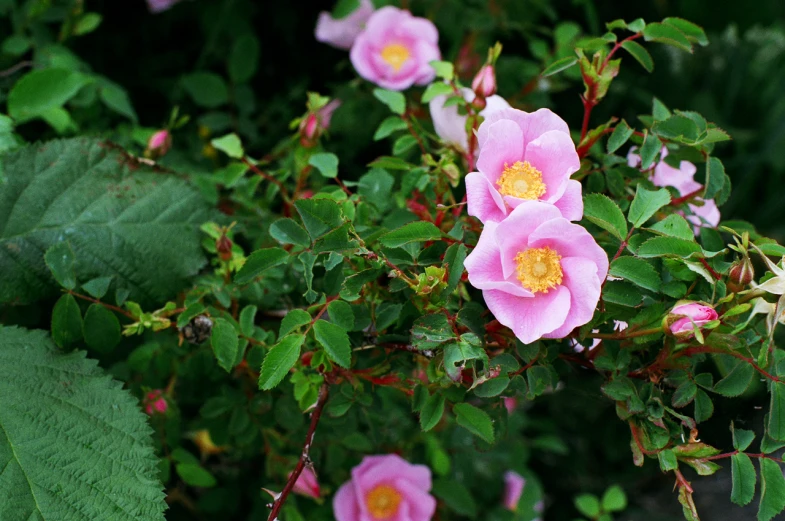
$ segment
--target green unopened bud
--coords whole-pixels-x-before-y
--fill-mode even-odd
[[[428,295],[437,291],[437,293],[446,288],[447,284],[445,280],[447,275],[446,269],[440,267],[430,266],[425,268],[425,273],[418,275],[417,284],[414,288],[418,295]]]
[[[729,271],[729,275],[728,288],[735,292],[741,291],[754,280],[754,268],[749,257],[745,256],[745,257],[735,262],[731,267]]]

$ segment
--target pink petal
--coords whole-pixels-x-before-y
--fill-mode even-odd
[[[583,218],[583,213],[582,185],[579,181],[573,180],[568,180],[563,195],[553,203],[560,211],[563,217],[570,221],[577,221]]]
[[[487,222],[483,231],[480,236],[478,243],[466,259],[464,265],[468,273],[469,282],[476,288],[483,290],[494,289],[503,291],[518,296],[527,297],[533,296],[530,292],[523,288],[517,280],[507,281],[503,274],[499,248],[496,242],[496,230],[497,224],[493,222]]]
[[[497,290],[489,290],[483,291],[483,296],[488,307],[498,321],[512,330],[518,339],[527,344],[533,342],[561,326],[567,317],[570,307],[570,290],[564,285],[552,289],[545,293],[536,293],[534,297],[529,298],[516,296]]]
[[[479,113],[486,119],[492,114],[501,110],[507,109],[511,108],[509,104],[505,99],[498,95],[493,95],[486,98],[486,107]],[[466,98],[468,102],[474,100],[474,94],[468,88],[464,88],[471,93],[471,99]]]
[[[316,40],[343,49],[349,49],[352,45],[357,37],[362,31],[365,24],[373,13],[373,6],[369,0],[362,0],[358,8],[347,16],[341,19],[334,19],[329,13],[325,12],[320,13],[315,31],[315,36]]]
[[[505,278],[513,277],[517,269],[514,257],[520,252],[530,247],[530,235],[544,223],[553,219],[566,222],[561,216],[560,212],[555,206],[538,201],[526,201],[513,210],[505,220],[499,223],[495,233],[496,241],[500,248],[503,272]]]
[[[503,506],[508,510],[512,511],[516,511],[526,482],[522,476],[515,472],[511,471],[507,471],[504,475],[504,481],[505,485],[504,496],[502,502]]]
[[[608,257],[604,250],[598,245],[594,239],[583,227],[569,222],[565,219],[554,219],[540,225],[529,237],[529,246],[533,248],[538,247],[549,247],[557,251],[562,258],[573,257],[582,257],[593,261],[597,267],[597,275],[600,280],[604,280],[607,275],[609,264]],[[504,263],[504,248],[502,248],[503,261]]]
[[[523,133],[515,122],[508,120],[501,120],[488,127],[486,139],[481,147],[477,166],[478,170],[484,174],[488,180],[495,184],[501,175],[506,165],[512,165],[523,158]],[[500,111],[493,114],[498,114],[506,111]]]
[[[661,161],[655,166],[652,182],[657,186],[672,186],[678,190],[681,195],[685,195],[698,189],[702,186],[694,180],[693,177],[696,171],[696,167],[691,163],[686,161],[682,161],[679,169],[670,166],[665,161]]]
[[[546,338],[565,338],[574,328],[588,323],[592,318],[600,298],[601,288],[601,280],[597,275],[597,267],[593,261],[585,258],[575,257],[561,258],[561,264],[563,272],[563,279],[562,284],[569,288],[571,297],[569,313],[563,325],[557,329],[545,335]]]
[[[694,225],[695,234],[698,235],[700,232],[700,227],[704,226],[715,227],[719,224],[721,216],[720,212],[714,200],[703,200],[703,205],[701,206],[690,204],[688,206],[694,215],[685,216],[687,220]]]
[[[360,464],[352,470],[352,479],[358,486],[357,493],[363,497],[370,490],[380,483],[390,482],[398,478],[410,480],[418,486],[427,490],[431,489],[431,478],[430,469],[423,465],[414,465],[394,454],[373,456],[366,456]]]
[[[459,114],[457,105],[443,106],[449,96],[444,95],[433,98],[429,104],[429,108],[434,127],[437,134],[445,143],[453,145],[457,147],[464,152],[468,150],[468,140],[465,126],[467,117]],[[467,89],[461,89],[468,91],[471,96],[472,92]]]
[[[434,44],[438,44],[439,35],[436,26],[429,20],[425,18],[411,16],[405,23],[405,29],[408,33],[417,35],[422,41]]]
[[[333,504],[333,510],[336,521],[359,521],[360,512],[358,506],[358,500],[353,486],[352,481],[346,481],[339,489],[334,497]]]
[[[413,72],[414,82],[418,85],[425,85],[430,83],[436,78],[436,71],[430,65],[431,61],[441,60],[440,50],[436,44],[421,40],[416,43],[415,47],[413,60],[419,65],[417,70]]]
[[[497,190],[485,176],[478,172],[472,172],[465,177],[467,199],[467,211],[469,215],[476,217],[482,222],[486,224],[489,222],[501,222],[506,216],[506,207],[501,195]]]
[[[550,202],[560,198],[564,191],[571,174],[577,171],[580,167],[580,162],[573,142],[569,135],[560,131],[548,131],[531,141],[527,141],[526,149],[523,158],[540,171],[546,187],[546,192],[541,198]]]
[[[482,146],[487,137],[487,133],[490,126],[494,123],[503,120],[511,120],[516,122],[523,132],[525,143],[534,140],[542,134],[548,131],[555,130],[569,134],[569,128],[564,120],[548,109],[541,109],[533,113],[529,113],[516,109],[511,108],[509,109],[496,112],[488,116],[478,130],[478,143]]]
[[[395,486],[402,494],[404,498],[404,502],[409,508],[409,518],[413,521],[429,521],[434,515],[436,508],[436,500],[427,492],[431,487],[422,487],[410,480],[404,478],[395,480]]]

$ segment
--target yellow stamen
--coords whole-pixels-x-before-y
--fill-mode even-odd
[[[532,248],[518,253],[515,258],[517,265],[517,277],[523,287],[533,292],[541,292],[546,293],[551,289],[557,287],[563,281],[563,274],[560,262],[561,256],[555,251],[548,247]]]
[[[542,180],[542,173],[527,161],[521,162],[519,161],[510,166],[505,163],[505,167],[500,177],[497,182],[501,194],[529,200],[536,200],[546,193],[546,187]]]
[[[397,511],[402,499],[401,494],[394,488],[388,485],[379,485],[366,494],[366,502],[369,513],[376,519],[382,520],[392,517]]]
[[[411,55],[408,48],[400,44],[389,44],[382,49],[381,54],[382,59],[389,65],[392,67],[395,72],[398,72],[409,59],[410,59]]]

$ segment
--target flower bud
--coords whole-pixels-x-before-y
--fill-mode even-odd
[[[315,145],[316,140],[319,135],[319,123],[316,114],[310,113],[302,120],[300,127],[300,138],[302,146],[309,148]]]
[[[302,495],[316,499],[320,497],[321,493],[319,484],[315,473],[310,467],[305,467],[295,483],[293,488],[293,492]]]
[[[216,248],[219,254],[220,258],[224,261],[231,260],[232,256],[232,250],[233,242],[226,235],[222,235],[216,242]]]
[[[522,495],[526,480],[517,473],[513,471],[507,471],[504,475],[504,480],[505,484],[504,495],[502,502],[503,506],[508,510],[513,512],[517,511],[519,501]]]
[[[486,64],[477,73],[472,82],[472,88],[478,97],[485,98],[495,94],[497,87],[494,66],[490,64]]]
[[[754,280],[754,268],[748,256],[735,262],[731,267],[729,273],[729,282],[728,286],[735,292],[740,291]]]
[[[686,302],[676,305],[666,317],[664,323],[668,332],[679,339],[685,340],[693,337],[695,328],[700,328],[708,323],[718,319],[718,314],[713,308],[701,302]]]
[[[151,416],[158,414],[165,414],[168,408],[168,404],[166,400],[163,396],[163,390],[154,390],[147,393],[144,402],[145,412]]]
[[[169,150],[172,144],[172,138],[170,132],[167,130],[159,130],[150,137],[148,141],[147,148],[145,152],[145,156],[151,159],[157,159],[164,156]]]
[[[487,103],[486,99],[478,95],[477,94],[471,104],[474,109],[479,112],[485,109],[487,105]]]

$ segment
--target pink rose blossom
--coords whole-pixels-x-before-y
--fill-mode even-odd
[[[579,169],[580,162],[566,123],[549,109],[542,109],[529,113],[515,109],[506,109],[490,113],[478,129],[479,156],[477,170],[465,176],[469,215],[475,216],[484,223],[502,221],[512,210],[525,201],[542,201],[555,205],[567,220],[580,220],[583,213],[582,188],[580,182],[570,179],[570,175]]]
[[[667,164],[664,160],[668,153],[667,147],[663,147],[661,153],[661,160],[654,166],[654,174],[651,179],[654,185],[663,187],[668,186],[674,187],[682,197],[702,189],[703,185],[693,179],[697,169],[693,163],[686,161],[681,161],[678,169]],[[701,226],[716,227],[720,221],[720,213],[718,207],[713,199],[707,201],[699,197],[694,197],[693,201],[698,204],[688,203],[691,214],[684,217],[693,225],[695,235],[699,234]],[[629,166],[636,168],[640,166],[641,160],[634,146],[628,154],[627,158]]]
[[[311,498],[318,499],[321,495],[320,487],[315,473],[310,467],[305,467],[295,483],[293,490],[294,492]]]
[[[152,13],[159,13],[167,10],[174,6],[179,0],[147,0],[148,10]]]
[[[526,481],[521,475],[513,471],[507,471],[504,475],[505,488],[502,503],[505,509],[516,512]]]
[[[431,486],[431,473],[428,467],[421,465],[414,465],[393,454],[388,455],[366,456],[360,464],[351,471],[351,480],[342,485],[334,497],[333,507],[336,521],[429,521],[435,513],[436,501],[429,493]]]
[[[163,392],[160,390],[154,390],[149,392],[148,392],[145,398],[145,411],[148,415],[161,414],[165,414],[168,408],[168,404],[166,400],[163,396]]]
[[[330,45],[334,47],[347,50],[351,48],[357,37],[362,31],[367,21],[373,13],[374,9],[370,0],[361,0],[358,8],[344,18],[338,19],[333,18],[329,12],[320,12],[315,31],[315,36],[316,40]]]
[[[170,150],[172,143],[171,133],[167,130],[158,130],[149,138],[147,146],[147,154],[155,159],[163,156]]]
[[[675,306],[669,314],[671,319],[675,317],[682,317],[677,319],[670,323],[670,329],[671,333],[679,337],[688,338],[694,335],[694,328],[700,328],[709,322],[719,319],[716,311],[711,307],[702,303],[693,302]]]
[[[459,114],[457,105],[444,106],[449,96],[443,95],[432,99],[429,104],[430,113],[433,121],[435,131],[445,143],[452,145],[464,152],[469,150],[466,126],[467,116]],[[479,114],[486,118],[491,114],[500,110],[510,108],[509,104],[500,96],[494,95],[486,99],[486,106]],[[469,88],[462,88],[461,93],[467,102],[471,102],[476,95]]]
[[[564,338],[575,328],[591,320],[600,296],[601,284],[607,275],[609,262],[607,255],[584,228],[565,219],[557,207],[543,202],[530,201],[518,206],[500,223],[486,222],[477,245],[465,261],[469,282],[482,291],[487,306],[500,323],[510,328],[521,341],[528,344],[540,338]]]
[[[329,129],[330,124],[333,113],[341,106],[342,102],[338,99],[334,99],[314,112],[309,112],[302,120],[299,127],[301,139],[301,143],[306,147],[311,147],[315,145],[318,138],[324,132]]]
[[[426,19],[413,16],[410,12],[390,6],[386,6],[373,13],[368,21],[366,29],[358,36],[350,52],[350,60],[360,76],[382,87],[393,90],[403,90],[415,85],[426,85],[435,79],[435,70],[428,64],[432,61],[442,59],[438,46],[438,32],[433,23]]]
[[[486,63],[478,72],[472,82],[472,90],[479,96],[486,98],[495,94],[497,86],[494,66]]]

